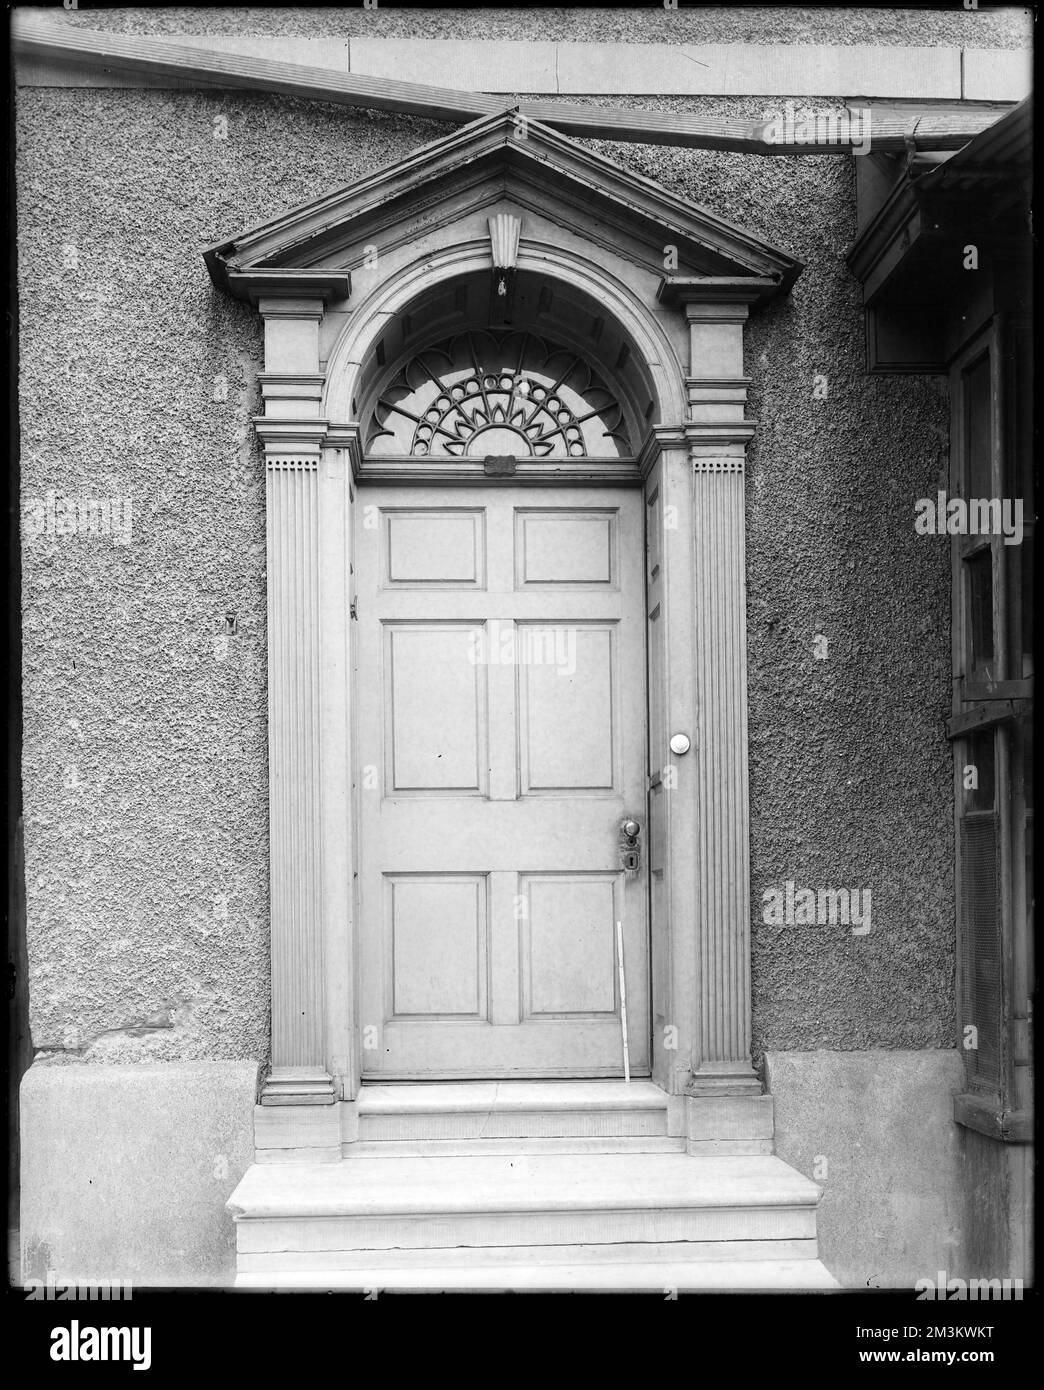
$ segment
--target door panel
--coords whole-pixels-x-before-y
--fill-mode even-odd
[[[463,1016],[487,1019],[487,943],[486,882],[482,875],[412,875],[386,878],[386,978],[390,987],[385,1009],[387,1018]]]
[[[614,790],[613,703],[621,704],[614,659],[613,626],[518,623],[518,656],[521,795],[581,790],[608,791]]]
[[[484,511],[474,509],[454,511],[442,509],[430,511],[391,511],[384,514],[386,529],[384,552],[386,584],[471,586],[482,587],[484,583]]]
[[[356,546],[360,840],[361,989],[364,1075],[375,1077],[614,1075],[623,1073],[615,923],[623,924],[631,1068],[641,1075],[649,1066],[647,876],[621,872],[618,823],[627,815],[645,822],[645,684],[641,498],[629,489],[427,488],[381,486],[362,490]]]
[[[609,874],[593,875],[522,875],[523,900],[528,908],[522,924],[524,1016],[528,1017],[615,1014],[617,974],[615,935],[617,900],[615,877]]]
[[[390,773],[386,785],[395,793],[446,791],[485,793],[488,767],[488,701],[484,666],[468,660],[477,630],[473,625],[447,624],[388,624],[385,628],[384,691],[387,765]]]
[[[534,584],[613,584],[617,518],[613,511],[542,511],[518,508],[516,512],[516,559],[520,586]]]

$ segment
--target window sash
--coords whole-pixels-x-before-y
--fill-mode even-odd
[[[979,1026],[984,1048],[964,1050],[968,1094],[999,1114],[1015,1114],[1030,1105],[1028,992],[1029,970],[1027,854],[1032,835],[1032,808],[1026,804],[1023,742],[1031,712],[1032,685],[1022,655],[1024,596],[1032,550],[1022,551],[1033,532],[1032,504],[1023,499],[1023,545],[1006,546],[1002,535],[952,537],[954,706],[947,733],[954,740],[958,1006],[962,1042],[967,1024]],[[1020,351],[1025,333],[999,315],[956,358],[951,367],[952,416],[951,497],[1018,498],[1025,489],[1027,427],[1025,394],[1030,378]],[[994,749],[994,799],[991,807],[966,800],[963,771],[985,738]],[[988,563],[990,579],[975,593],[976,573]]]

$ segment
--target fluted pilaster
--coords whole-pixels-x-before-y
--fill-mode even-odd
[[[746,447],[753,433],[753,422],[745,418],[744,328],[751,305],[772,292],[772,286],[759,280],[721,282],[695,277],[673,283],[670,294],[684,305],[690,338],[689,419],[684,429],[691,463],[695,697],[698,735],[696,841],[696,1020],[690,1096],[741,1096],[761,1092],[751,1061],[750,941],[744,470]]]
[[[697,930],[699,995],[697,1044],[693,1070],[696,1092],[757,1088],[750,1057],[749,821],[748,816],[744,482],[742,453],[708,458],[700,451],[693,460],[692,518],[693,522],[695,624],[695,680],[699,730],[697,856],[698,863]]]
[[[278,457],[267,460],[268,654],[272,984],[272,1072],[262,1096],[263,1103],[326,1103],[334,1099],[332,1081],[325,1068],[320,765],[319,521],[319,459]]]

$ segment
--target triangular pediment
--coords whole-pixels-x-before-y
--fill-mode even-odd
[[[214,283],[239,297],[255,297],[276,284],[339,299],[345,293],[351,269],[364,262],[367,248],[435,230],[460,218],[462,208],[476,208],[506,199],[615,248],[626,247],[630,258],[663,269],[666,247],[675,247],[677,265],[668,267],[674,275],[760,280],[763,296],[788,289],[803,268],[793,257],[733,223],[592,151],[549,127],[508,110],[472,123],[361,180],[327,194],[210,247],[204,255]]]

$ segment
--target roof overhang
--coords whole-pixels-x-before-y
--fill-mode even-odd
[[[969,288],[962,251],[972,244],[994,265],[1013,270],[1026,264],[1030,252],[1029,211],[1032,152],[1032,98],[1028,98],[954,154],[909,159],[884,202],[853,243],[846,260],[862,285],[872,369],[904,371],[941,371],[946,364],[942,336],[949,305],[960,301]],[[885,346],[876,330],[885,323],[892,346]],[[897,341],[906,335],[906,348]]]

